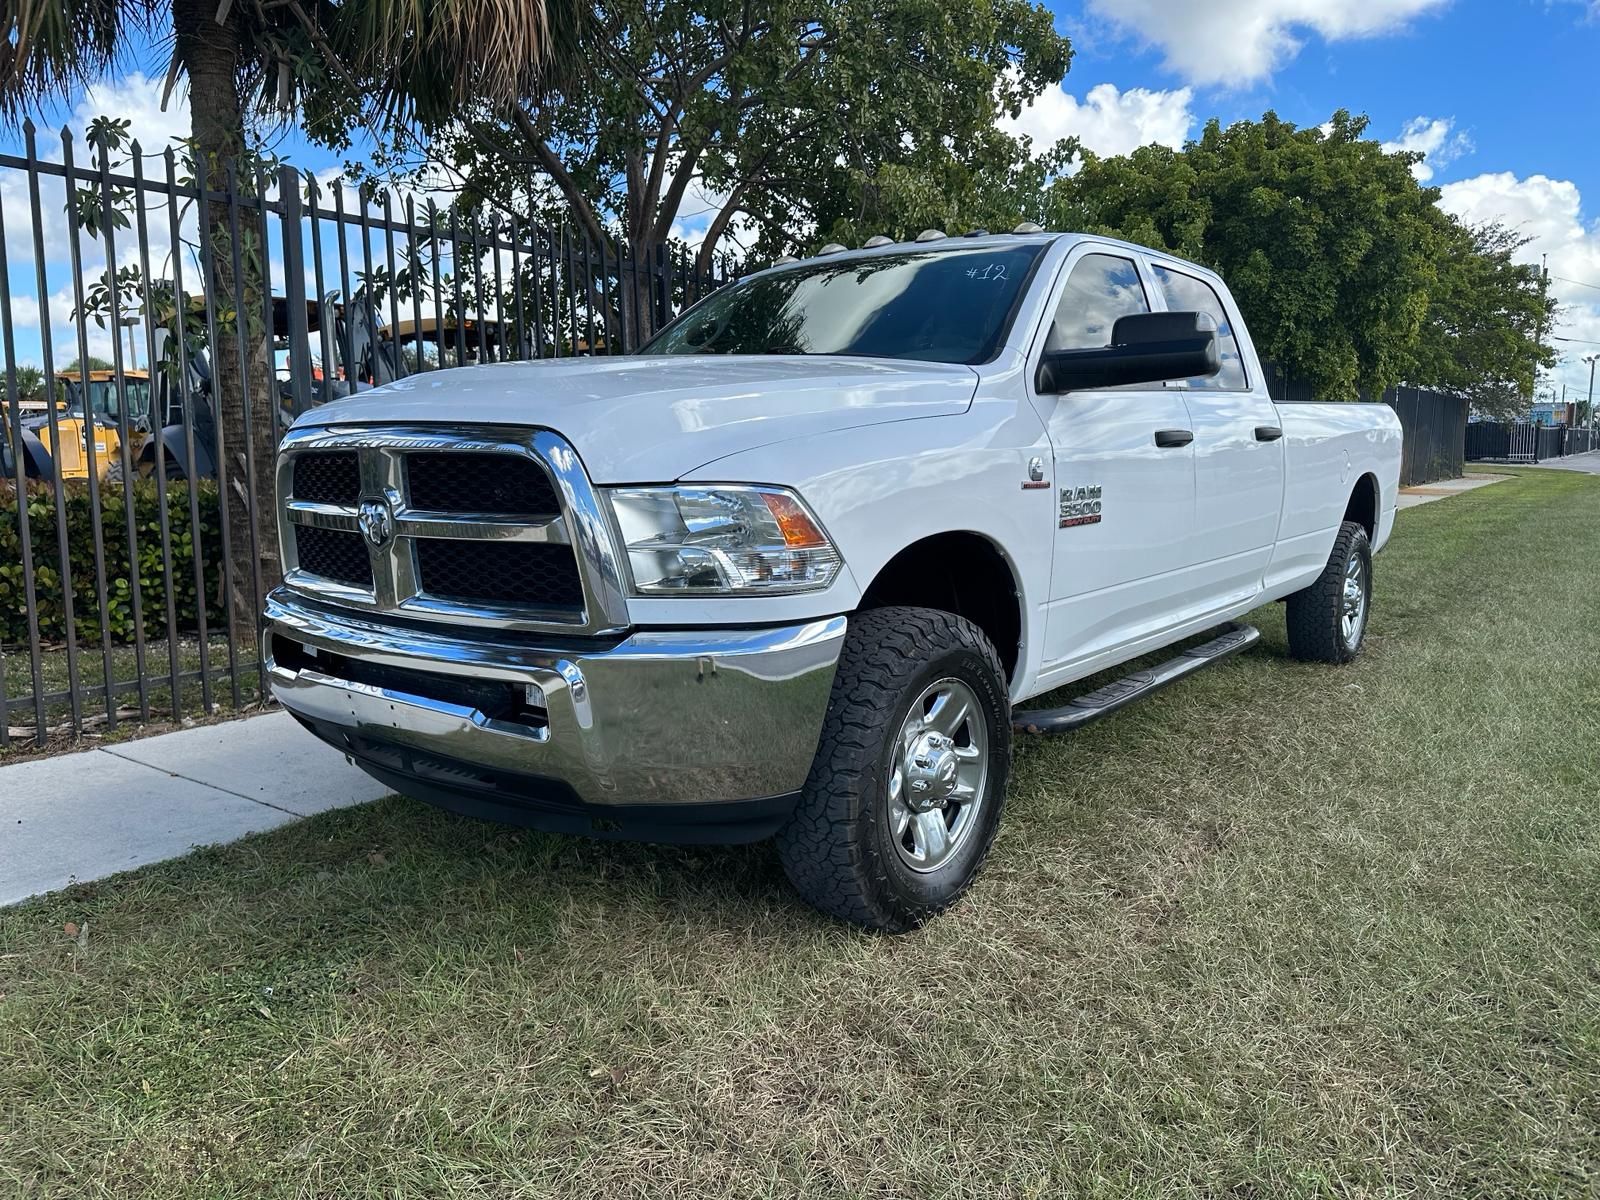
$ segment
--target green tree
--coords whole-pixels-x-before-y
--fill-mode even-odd
[[[97,371],[109,371],[113,369],[113,362],[90,354],[88,358],[88,370],[92,372]],[[63,367],[57,368],[56,373],[82,373],[82,360],[75,357]]]
[[[1537,266],[1516,262],[1515,255],[1529,242],[1525,236],[1496,223],[1467,227],[1440,211],[1444,249],[1437,262],[1437,279],[1430,292],[1426,316],[1404,378],[1411,382],[1465,396],[1477,412],[1499,418],[1512,418],[1526,410],[1539,368],[1554,366],[1558,356],[1551,346],[1541,343],[1541,335],[1553,328],[1557,303],[1548,293]]]
[[[1259,122],[1209,123],[1200,138],[1177,152],[1150,146],[1119,162],[1088,161],[1076,175],[1056,180],[1046,203],[1049,216],[1064,227],[1102,228],[1194,258],[1225,275],[1248,321],[1260,353],[1323,396],[1354,398],[1361,390],[1376,394],[1405,376],[1425,317],[1439,257],[1446,247],[1434,190],[1418,186],[1409,169],[1418,156],[1388,153],[1365,135],[1367,120],[1340,110],[1326,128],[1298,128],[1268,111]]]
[[[41,368],[29,365],[19,365],[14,368],[13,374],[18,398],[21,402],[35,403],[44,399],[44,374]]]
[[[921,220],[968,204],[980,211],[974,170],[991,156],[1018,167],[1018,143],[996,131],[995,120],[1064,75],[1071,57],[1068,40],[1056,34],[1049,11],[1026,0],[847,0],[827,5],[786,0],[596,0],[593,24],[584,31],[582,63],[547,105],[480,114],[468,126],[440,129],[434,152],[467,177],[466,202],[486,201],[503,210],[548,217],[564,212],[596,243],[618,233],[637,256],[669,242],[695,186],[717,200],[700,253],[704,270],[735,220],[755,220],[761,229],[758,253],[771,254],[849,226],[871,229],[909,212]],[[550,183],[529,193],[530,171]]]

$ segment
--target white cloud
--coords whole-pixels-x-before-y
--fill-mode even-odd
[[[98,153],[84,140],[87,127],[96,116],[106,115],[129,121],[128,135],[140,143],[146,179],[157,184],[166,178],[161,152],[190,130],[186,87],[176,88],[165,113],[160,109],[160,81],[135,73],[119,80],[104,80],[91,86],[77,102],[66,125],[72,136],[75,166],[95,168]],[[63,361],[77,355],[77,332],[71,314],[75,304],[70,265],[70,235],[65,214],[67,192],[64,180],[41,174],[38,231],[46,275],[45,311],[50,322],[56,359]],[[41,318],[35,251],[35,229],[26,173],[20,171],[0,171],[0,202],[5,218],[5,252],[18,330],[37,330]],[[170,227],[167,206],[147,193],[146,215],[151,272],[158,276],[169,275]],[[85,285],[98,278],[105,267],[105,242],[83,230],[78,240]],[[39,161],[58,164],[65,158],[59,130],[40,130],[35,141]],[[118,266],[139,261],[137,229],[117,230],[114,239]],[[38,361],[38,339],[32,335],[18,338],[18,361]],[[92,354],[109,349],[109,339],[90,321],[87,329]],[[119,174],[131,173],[130,167],[113,168]],[[192,230],[194,221],[191,211],[185,224]],[[127,153],[113,154],[113,162]]]
[[[1412,173],[1418,181],[1426,183],[1432,179],[1436,170],[1473,151],[1474,147],[1470,137],[1464,132],[1455,130],[1453,118],[1430,118],[1419,116],[1407,122],[1399,138],[1381,143],[1386,152],[1421,152],[1425,158],[1412,165]]]
[[[16,329],[36,329],[39,323],[39,306],[33,296],[13,294],[9,299],[13,324]],[[0,303],[7,302],[0,299]]]
[[[1192,84],[1242,88],[1262,80],[1298,53],[1310,33],[1331,41],[1374,36],[1398,30],[1414,17],[1443,8],[1450,0],[1206,0],[1088,0],[1091,11],[1164,52],[1166,66]]]
[[[1003,118],[1000,125],[1008,134],[1031,137],[1036,154],[1048,150],[1061,138],[1076,136],[1087,149],[1102,157],[1126,154],[1143,145],[1156,143],[1178,148],[1186,141],[1195,119],[1190,107],[1194,93],[1189,87],[1167,92],[1135,87],[1123,92],[1109,82],[1094,86],[1081,101],[1061,87],[1048,88],[1024,108],[1017,119]]]
[[[1586,220],[1581,193],[1576,184],[1539,175],[1520,178],[1509,172],[1483,174],[1443,186],[1440,205],[1469,223],[1497,222],[1519,231],[1531,241],[1517,253],[1521,261],[1536,265],[1547,255],[1551,291],[1561,305],[1554,332],[1557,336],[1583,340],[1556,344],[1564,359],[1555,376],[1557,383],[1587,391],[1588,368],[1579,362],[1580,355],[1600,351],[1600,335],[1600,290],[1591,285],[1600,285],[1600,223]]]

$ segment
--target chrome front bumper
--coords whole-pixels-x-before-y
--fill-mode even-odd
[[[712,805],[790,797],[802,786],[815,753],[847,622],[842,616],[792,626],[727,631],[640,631],[616,641],[584,643],[491,630],[469,642],[445,630],[383,623],[313,603],[281,588],[269,596],[265,612],[270,687],[277,701],[379,778],[416,780],[418,795],[441,788],[462,795],[487,789],[502,803],[520,791],[565,797],[585,809]],[[463,698],[463,689],[496,689],[521,696],[534,684],[543,707],[491,715]]]

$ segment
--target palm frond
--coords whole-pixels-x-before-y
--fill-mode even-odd
[[[498,108],[540,93],[553,67],[571,59],[581,12],[575,0],[342,0],[337,5],[322,5],[322,18],[330,46],[353,75],[373,83],[372,102],[387,119],[431,124],[448,121],[467,108],[485,104]]]
[[[0,0],[0,114],[13,118],[53,98],[64,98],[100,78],[116,63],[129,34],[149,28],[156,5],[154,0]]]

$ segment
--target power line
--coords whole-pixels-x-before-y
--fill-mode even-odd
[[[1559,281],[1600,291],[1600,284],[1591,283],[1560,276],[1551,276],[1551,278]]]
[[[1572,343],[1579,343],[1591,345],[1600,345],[1600,341],[1588,339],[1582,339],[1562,337],[1552,335],[1552,340],[1556,341]]]

